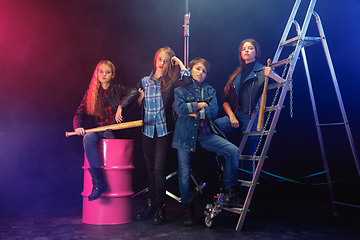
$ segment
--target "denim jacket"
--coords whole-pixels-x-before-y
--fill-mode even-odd
[[[175,97],[175,102],[173,103],[173,107],[178,116],[175,127],[174,137],[173,138],[172,147],[189,151],[195,151],[196,144],[199,126],[203,119],[209,119],[209,125],[213,133],[220,135],[225,137],[213,122],[218,112],[218,107],[215,89],[205,82],[201,83],[201,87],[197,86],[192,78],[192,82],[189,85],[177,87],[174,91]],[[197,109],[196,104],[190,104],[194,102],[198,103],[201,102],[205,102],[210,106],[206,108],[203,108],[196,112]],[[192,113],[196,113],[197,117],[187,116]],[[184,76],[183,79],[190,78],[190,76]]]

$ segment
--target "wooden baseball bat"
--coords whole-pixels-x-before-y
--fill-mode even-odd
[[[259,114],[257,127],[257,131],[262,131],[264,119],[265,109],[266,100],[267,96],[267,90],[268,80],[268,76],[266,76],[265,79],[263,91],[261,98],[261,102],[259,110]],[[269,58],[267,61],[267,67],[271,66],[270,65],[271,61]]]
[[[107,129],[116,130],[131,128],[136,127],[142,126],[143,124],[142,120],[139,120],[135,121],[127,122],[115,124],[93,128],[85,130],[85,133],[92,132],[97,132],[106,131]],[[77,135],[75,131],[73,132],[65,132],[65,136],[67,137]]]

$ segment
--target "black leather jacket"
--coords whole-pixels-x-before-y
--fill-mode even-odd
[[[116,84],[110,84],[110,93],[106,97],[111,107],[113,108],[114,112],[116,112],[118,105],[122,106],[125,111],[130,112],[125,108],[129,105],[136,102],[136,100],[139,96],[138,90],[135,88],[131,88]],[[89,90],[87,90],[77,110],[73,119],[73,125],[74,129],[84,126],[85,117],[88,116],[86,112],[86,97]],[[98,121],[98,116],[90,116],[93,118],[91,127],[96,127],[97,119]],[[127,121],[126,120],[123,115],[123,121]]]
[[[250,89],[251,95],[248,103],[249,105],[250,112],[245,114],[250,114],[254,110],[257,103],[262,93],[263,88],[265,79],[264,70],[262,69],[263,65],[258,62],[256,62],[252,71],[243,83],[248,82],[252,84],[247,84],[247,87],[252,88]],[[238,94],[237,89],[239,89],[240,81],[242,73],[241,71],[234,80],[229,92],[223,96],[223,101],[229,103],[232,111],[236,114],[236,111],[242,106],[238,106],[240,95],[242,91],[241,89]]]

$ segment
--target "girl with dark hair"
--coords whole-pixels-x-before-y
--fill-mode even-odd
[[[83,146],[90,166],[89,171],[92,177],[93,185],[92,193],[88,197],[89,201],[95,200],[101,197],[102,193],[106,192],[109,189],[104,181],[97,150],[97,143],[104,138],[115,138],[112,132],[108,130],[104,132],[95,132],[85,133],[84,124],[86,116],[92,117],[93,119],[91,128],[101,126],[105,126],[116,122],[118,123],[131,120],[130,117],[132,113],[129,109],[131,105],[135,106],[136,100],[139,96],[138,91],[134,88],[129,88],[119,85],[110,83],[115,76],[115,68],[114,64],[107,60],[103,60],[98,63],[96,67],[88,89],[85,94],[77,110],[73,119],[73,125],[75,132],[79,135],[83,136]],[[125,139],[131,136],[123,136]]]
[[[265,76],[268,76],[278,82],[282,82],[284,80],[279,76],[269,67],[267,67],[258,62],[260,55],[260,45],[253,39],[245,39],[240,43],[239,50],[239,57],[240,65],[231,75],[225,87],[223,95],[223,109],[227,115],[214,121],[221,131],[227,133],[232,132],[238,129],[240,133],[239,134],[237,140],[241,140],[250,120],[251,114],[258,104],[264,86]],[[253,136],[248,139],[247,144],[242,153],[251,155],[254,151],[258,137]],[[241,168],[252,171],[251,161],[241,161]],[[242,173],[242,180],[252,181],[252,174]],[[256,124],[254,124],[253,129],[255,132],[256,128]],[[240,142],[236,141],[236,145]]]

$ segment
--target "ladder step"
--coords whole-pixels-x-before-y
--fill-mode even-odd
[[[303,46],[306,47],[317,43],[321,41],[321,37],[306,37],[305,35],[304,39]],[[296,36],[281,43],[282,46],[287,46],[294,47],[296,46],[299,39],[299,36]]]
[[[241,182],[241,187],[251,187],[252,184],[253,186],[253,182],[249,181],[241,180],[240,179],[237,181]],[[257,185],[260,183],[258,182],[255,184]]]
[[[239,160],[246,160],[253,161],[253,157],[255,161],[259,161],[261,158],[261,156],[255,156],[255,157],[252,155],[240,155],[239,158]],[[265,158],[268,158],[268,156],[265,156]]]
[[[243,212],[243,208],[227,208],[223,207],[224,210],[235,213],[241,215]],[[250,211],[248,208],[248,213]]]
[[[272,107],[270,106],[265,108],[266,113],[267,112],[272,111],[276,111],[278,107],[278,105]],[[254,112],[259,112],[259,109],[255,109]]]
[[[244,132],[243,134],[247,136],[258,136],[262,135],[262,131],[253,131],[251,132]],[[269,135],[269,131],[265,131],[263,135]],[[275,130],[274,133],[276,132]]]
[[[319,37],[305,37],[302,45],[305,47],[315,44],[321,41],[321,38]],[[296,36],[281,43],[280,45],[283,46],[289,46],[294,47],[296,46],[299,39],[299,36]],[[276,68],[284,65],[288,63],[289,60],[288,59],[284,59],[273,63],[270,65],[272,68]]]
[[[240,155],[239,160],[251,160],[252,162],[253,158],[254,158],[254,160],[258,161],[261,157],[262,156],[255,156],[255,158],[254,157],[253,155]]]
[[[267,89],[268,90],[277,89],[279,87],[279,83],[271,83],[273,84],[268,84]],[[280,87],[283,88],[285,84],[285,82],[282,82]]]
[[[343,122],[339,122],[341,123],[332,123],[322,124],[318,124],[318,126],[330,126],[341,125],[345,125],[345,123]]]
[[[271,64],[270,65],[271,68],[276,68],[284,65],[288,63],[289,60],[288,59],[285,59],[278,61]]]

